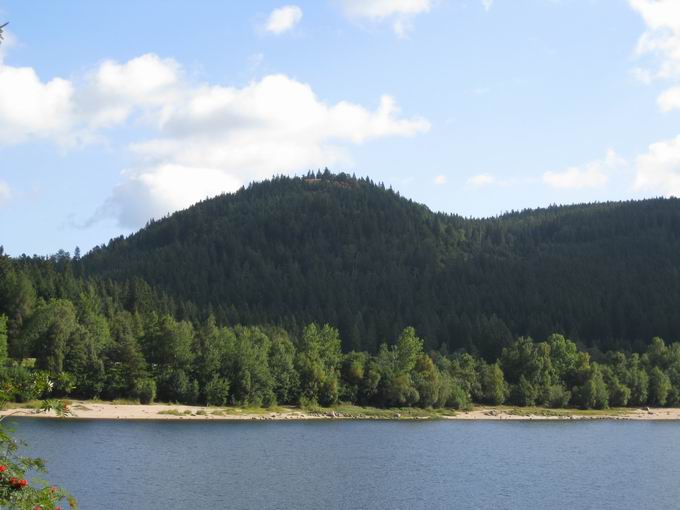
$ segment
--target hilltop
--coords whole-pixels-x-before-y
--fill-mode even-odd
[[[339,327],[345,350],[375,350],[380,343],[395,338],[405,326],[413,325],[429,347],[452,351],[463,348],[492,359],[518,335],[542,338],[558,330],[584,345],[608,349],[641,349],[655,334],[672,340],[680,329],[680,200],[667,199],[561,206],[510,213],[489,219],[471,219],[434,212],[371,180],[327,172],[299,177],[279,177],[204,201],[146,226],[138,232],[93,250],[79,261],[79,270],[86,276],[123,282],[138,279],[179,302],[189,303],[180,314],[195,320],[212,313],[222,324],[276,324],[293,331],[310,322],[328,323]],[[135,295],[140,307],[152,297]]]

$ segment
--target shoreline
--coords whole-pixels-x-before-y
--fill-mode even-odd
[[[270,409],[260,409],[229,407],[215,407],[166,404],[122,404],[102,402],[72,401],[69,407],[71,414],[65,417],[58,417],[53,411],[43,413],[30,406],[24,407],[18,406],[0,411],[0,417],[81,420],[120,420],[227,421],[260,420],[264,421],[313,420],[449,420],[472,421],[561,421],[586,420],[680,421],[680,408],[632,408],[595,411],[585,411],[570,409],[525,408],[504,406],[480,406],[468,411],[401,409],[380,409],[356,407],[321,408],[313,411],[292,407],[277,407]]]

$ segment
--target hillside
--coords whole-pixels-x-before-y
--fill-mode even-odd
[[[118,238],[86,255],[80,263],[86,275],[122,280],[138,278],[178,299],[190,301],[222,322],[251,324],[276,323],[293,330],[312,321],[338,325],[346,348],[373,350],[382,341],[396,337],[401,328],[412,324],[430,347],[465,348],[493,358],[518,334],[542,338],[558,330],[585,344],[602,348],[639,348],[656,334],[673,340],[680,328],[680,201],[673,199],[556,207],[507,214],[496,218],[476,220],[435,213],[371,181],[327,173],[298,178],[281,177],[205,201],[149,225],[128,238]]]

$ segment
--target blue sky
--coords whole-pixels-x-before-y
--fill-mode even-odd
[[[0,21],[11,21],[0,54],[0,242],[10,254],[46,254],[79,246],[83,251],[141,227],[147,220],[187,206],[200,199],[276,174],[295,174],[322,167],[369,176],[436,210],[471,216],[490,216],[514,209],[569,203],[680,195],[680,2],[673,0],[329,0],[282,2],[79,1],[51,2],[0,0]]]

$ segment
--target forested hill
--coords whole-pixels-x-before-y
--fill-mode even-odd
[[[655,334],[674,341],[680,337],[680,200],[666,199],[557,207],[513,213],[494,218],[477,220],[436,213],[366,179],[327,173],[297,178],[282,177],[252,185],[235,193],[210,199],[151,224],[130,237],[116,239],[81,258],[79,268],[85,275],[123,281],[138,278],[177,300],[193,302],[190,314],[213,315],[224,324],[276,324],[295,331],[311,321],[339,326],[345,349],[374,350],[380,343],[394,339],[405,326],[414,326],[429,348],[466,349],[493,358],[519,334],[543,339],[557,330],[586,345],[609,349],[641,349]]]

